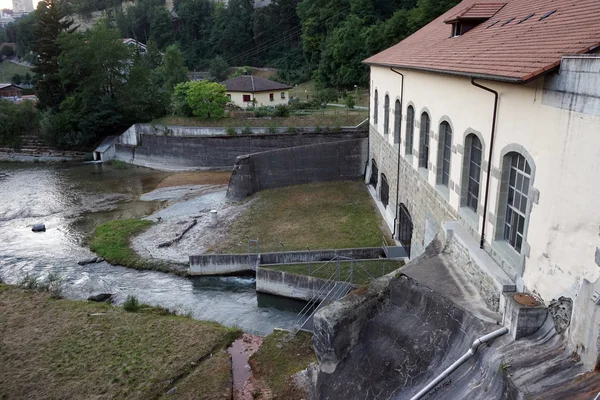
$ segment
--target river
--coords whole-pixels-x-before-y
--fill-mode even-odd
[[[145,216],[161,208],[161,202],[140,201],[139,196],[152,190],[167,174],[143,168],[118,169],[102,164],[68,165],[13,164],[0,164],[0,279],[9,284],[16,284],[27,274],[43,277],[51,272],[57,272],[63,280],[64,294],[67,298],[82,300],[93,294],[113,292],[116,296],[115,304],[121,304],[129,294],[136,295],[141,302],[192,313],[195,319],[216,321],[228,326],[237,326],[248,332],[265,335],[275,328],[291,328],[297,313],[304,304],[255,293],[255,279],[231,277],[186,278],[160,272],[138,271],[103,263],[80,266],[77,261],[94,256],[85,245],[85,240],[97,224],[110,220]],[[37,223],[46,223],[47,232],[33,233],[31,227]]]

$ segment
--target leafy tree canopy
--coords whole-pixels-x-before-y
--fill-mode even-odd
[[[187,82],[178,84],[175,88],[175,92],[180,96],[185,95],[185,100],[193,115],[206,119],[211,118],[220,118],[224,117],[225,105],[230,101],[226,95],[226,87],[214,82],[203,80],[201,81]]]

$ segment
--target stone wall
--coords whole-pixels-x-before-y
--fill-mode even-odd
[[[363,138],[367,134],[354,132],[340,133],[275,134],[261,135],[223,136],[202,136],[184,137],[151,135],[139,134],[137,140],[137,145],[120,143],[115,145],[116,149],[115,158],[132,164],[164,170],[230,169],[238,156],[271,150],[320,143],[326,143],[350,139]]]
[[[229,127],[206,127],[161,125],[143,124],[135,124],[132,128],[139,134],[153,135],[158,136],[176,136],[180,137],[203,136],[210,136],[227,135]],[[232,127],[238,135],[244,131],[248,131],[252,134],[284,134],[288,132],[288,127],[243,127]],[[298,127],[294,129],[298,133],[315,133],[315,127],[307,127]],[[340,127],[340,131],[347,132],[357,131],[357,127],[348,126]]]
[[[460,219],[458,215],[440,193],[428,183],[415,168],[407,162],[405,158],[401,156],[398,175],[398,149],[384,140],[384,137],[371,126],[369,136],[369,157],[375,159],[379,172],[385,174],[389,185],[389,203],[387,208],[391,209],[391,215],[396,215],[396,198],[397,176],[399,175],[400,185],[398,191],[398,203],[403,203],[407,208],[412,219],[413,227],[413,233],[411,247],[411,259],[423,253],[428,244],[432,241],[443,222]],[[376,191],[379,197],[379,186]],[[367,182],[370,176],[366,176]],[[428,170],[428,174],[433,172]]]
[[[275,150],[241,156],[237,158],[227,193],[228,199],[241,200],[259,191],[268,189],[308,183],[362,179],[367,158],[368,144],[366,138],[308,145]]]

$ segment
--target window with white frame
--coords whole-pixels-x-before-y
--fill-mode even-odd
[[[429,139],[430,123],[430,119],[428,114],[424,112],[421,116],[420,127],[420,137],[419,160],[419,168],[428,168],[429,156]]]
[[[389,128],[390,104],[389,95],[386,94],[384,101],[384,135],[385,135],[389,134]]]
[[[401,125],[401,105],[399,100],[396,100],[395,104],[394,113],[394,143],[396,144],[400,143]]]
[[[437,183],[445,186],[449,186],[450,176],[451,150],[452,142],[452,128],[448,122],[445,121],[440,124],[439,130],[438,151],[438,174]]]
[[[466,153],[467,159],[466,167],[468,170],[468,175],[466,199],[466,206],[476,212],[478,207],[480,189],[481,177],[482,153],[482,144],[479,138],[474,134],[469,134],[467,138],[468,151]]]
[[[408,106],[407,111],[406,131],[405,136],[406,134],[405,143],[405,155],[411,155],[413,151],[414,129],[414,109],[412,106]]]
[[[379,91],[375,90],[374,97],[374,103],[373,118],[373,122],[376,126],[378,122],[378,92]]]
[[[518,153],[510,153],[504,160],[509,162],[509,174],[507,186],[506,203],[504,226],[504,240],[510,244],[520,254],[524,240],[524,233],[529,201],[529,194],[531,179],[531,167],[523,156]]]

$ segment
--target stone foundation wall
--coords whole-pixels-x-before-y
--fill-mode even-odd
[[[259,191],[268,189],[308,183],[351,180],[359,180],[363,178],[365,165],[367,160],[367,138],[355,139],[287,148],[246,155],[238,157],[235,163],[227,194],[228,199],[241,200]]]
[[[441,228],[443,221],[458,220],[458,215],[438,191],[431,186],[404,158],[400,156],[398,203],[403,203],[407,208],[411,216],[413,224],[413,233],[411,247],[411,259],[423,253],[426,247],[430,243]],[[369,136],[369,164],[375,158],[379,172],[385,174],[389,185],[389,204],[387,208],[391,208],[392,214],[396,216],[396,194],[398,167],[398,147],[390,144],[371,125]],[[401,151],[404,152],[404,143],[400,143]],[[379,186],[376,191],[379,197]]]

